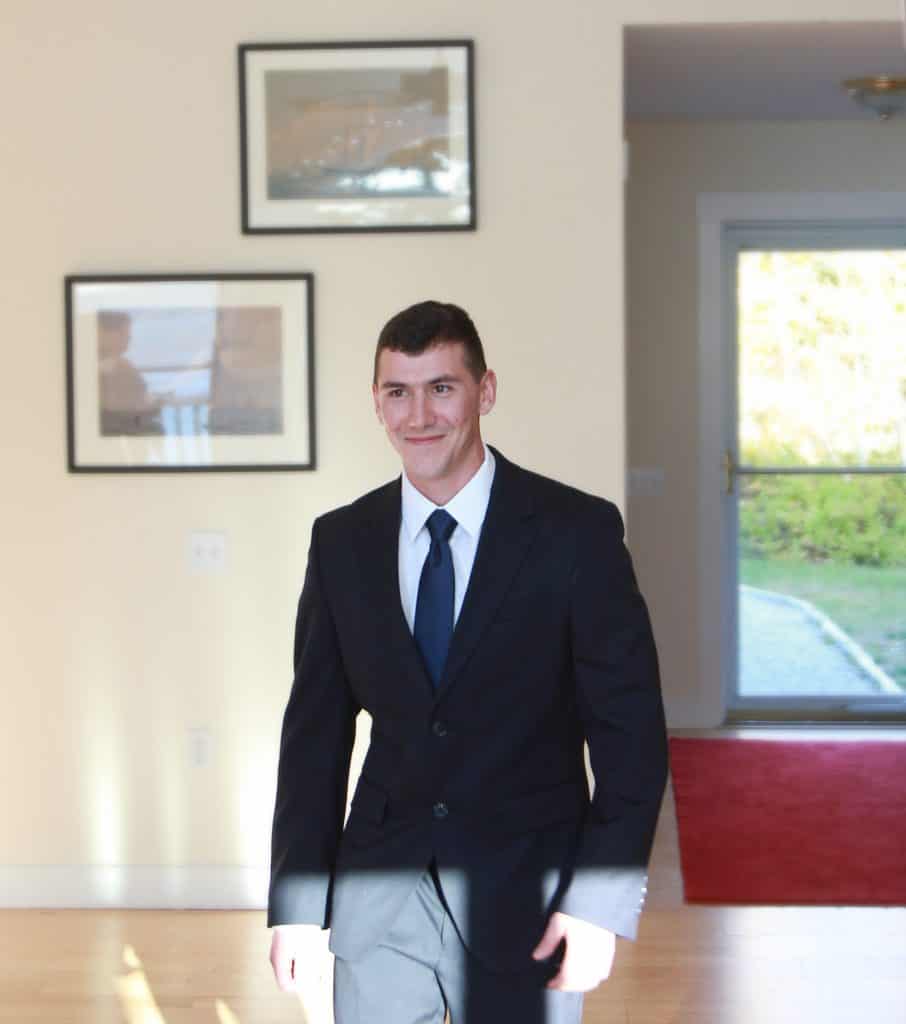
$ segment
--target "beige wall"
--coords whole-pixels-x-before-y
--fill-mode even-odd
[[[712,676],[717,662],[703,652],[703,632],[698,601],[700,560],[714,561],[719,535],[713,535],[714,549],[703,551],[699,541],[699,308],[697,196],[712,192],[761,193],[906,191],[906,125],[865,120],[852,122],[629,123],[625,128],[631,154],[631,175],[627,190],[627,370],[629,467],[664,467],[665,487],[660,496],[629,496],[628,516],[637,568],[651,608],[659,645],[670,722],[677,726],[711,726],[722,718],[719,690]]]
[[[146,879],[128,898],[163,901],[180,869],[266,864],[277,736],[289,679],[290,632],[312,516],[388,478],[396,465],[369,408],[368,366],[375,330],[391,311],[424,296],[449,297],[472,309],[502,383],[486,435],[516,459],[622,502],[624,454],[620,6],[576,0],[530,14],[518,1],[350,0],[307,5],[281,0],[244,4],[163,0],[153,5],[96,0],[52,7],[15,0],[5,4],[0,39],[0,89],[6,99],[0,145],[0,276],[4,319],[0,414],[5,486],[0,511],[0,687],[0,777],[7,781],[0,825],[0,900],[116,901],[124,876]],[[65,470],[62,280],[66,273],[253,271],[293,269],[316,273],[319,470],[315,473],[257,475],[71,476]],[[235,47],[241,41],[445,37],[473,37],[477,40],[479,231],[472,235],[244,238],[239,231]],[[634,21],[747,19],[750,4],[700,2],[624,4]],[[227,532],[230,568],[223,576],[192,576],[184,560],[188,532],[201,527]],[[195,726],[212,731],[212,759],[205,768],[190,765],[187,734]],[[796,18],[851,17],[847,3],[802,0]],[[895,3],[873,0],[861,17],[896,18]],[[696,662],[686,655],[668,669],[671,688]],[[760,17],[788,18],[787,4],[764,4]],[[656,609],[663,620],[670,606],[655,586]]]

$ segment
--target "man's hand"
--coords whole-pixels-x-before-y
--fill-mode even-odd
[[[565,952],[558,974],[548,982],[547,987],[567,991],[591,991],[610,975],[615,952],[615,933],[572,916],[556,912],[550,918],[544,934],[532,955],[536,960],[548,957],[554,953],[561,939],[566,939]]]
[[[316,925],[306,924],[276,925],[272,930],[270,960],[278,986],[281,990],[289,992],[300,992],[304,981],[306,987],[312,987],[320,973],[321,962],[324,958],[323,941],[320,928]]]

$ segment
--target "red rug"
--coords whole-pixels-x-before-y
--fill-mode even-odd
[[[685,898],[691,902],[798,904],[906,904],[906,742],[875,742],[672,738],[670,745]]]

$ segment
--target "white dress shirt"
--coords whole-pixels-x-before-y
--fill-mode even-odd
[[[495,459],[486,445],[483,464],[466,485],[444,506],[436,505],[415,488],[403,471],[402,478],[402,514],[399,538],[399,579],[401,602],[410,631],[414,630],[415,612],[421,571],[430,548],[430,536],[426,523],[432,512],[442,507],[458,522],[449,541],[454,569],[454,624],[458,619],[472,570],[482,527],[488,506],[495,469]]]

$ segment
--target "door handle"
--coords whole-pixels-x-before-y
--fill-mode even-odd
[[[722,460],[724,475],[725,493],[731,496],[734,492],[735,484],[736,466],[731,449],[725,449]]]

